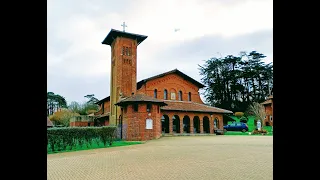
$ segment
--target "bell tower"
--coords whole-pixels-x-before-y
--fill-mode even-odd
[[[109,114],[110,121],[110,125],[116,125],[118,120],[121,113],[121,109],[115,105],[119,101],[120,97],[127,97],[133,94],[132,93],[136,94],[137,86],[137,48],[139,44],[147,38],[147,36],[125,32],[125,24],[123,24],[123,31],[112,29],[106,37],[102,42],[102,44],[111,45],[111,68],[110,91],[110,116]]]

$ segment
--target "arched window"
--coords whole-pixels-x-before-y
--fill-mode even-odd
[[[219,128],[219,122],[217,118],[215,118],[214,121],[214,128]]]
[[[152,110],[152,105],[153,104],[149,103],[147,105],[147,112],[151,112]]]
[[[164,99],[167,100],[167,90],[165,88],[164,93]]]
[[[188,95],[188,101],[191,101],[191,92],[189,92]]]
[[[125,47],[123,45],[122,50],[122,55],[125,55]]]
[[[125,47],[125,55],[128,56],[128,47]]]
[[[137,103],[135,103],[134,105],[133,103],[133,108],[135,112],[137,112],[139,107]]]
[[[154,92],[154,98],[157,98],[157,89],[155,89]]]
[[[178,95],[179,93],[179,101],[182,101],[182,91],[179,91]]]

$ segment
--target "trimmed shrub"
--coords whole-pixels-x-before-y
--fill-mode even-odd
[[[235,114],[234,115],[239,118],[240,118],[245,115],[244,114],[243,112],[242,112],[235,112]]]
[[[107,145],[112,145],[113,142],[115,138],[116,133],[116,129],[117,130],[115,126],[104,126],[102,127],[69,127],[53,128],[47,129],[47,132],[48,144],[53,152],[56,151],[66,150],[68,146],[69,147],[71,151],[77,144],[81,146],[86,145],[87,147],[91,146],[93,141],[97,142],[102,141],[105,147]]]
[[[242,122],[247,123],[248,119],[247,117],[243,116],[240,118],[240,122]]]
[[[256,129],[252,131],[253,136],[255,134],[266,134],[269,132],[267,130],[263,129],[260,130]]]

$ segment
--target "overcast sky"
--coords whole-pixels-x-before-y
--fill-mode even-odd
[[[72,101],[84,102],[86,94],[94,94],[99,100],[110,95],[110,78],[111,50],[110,46],[100,44],[112,28],[122,30],[121,24],[125,21],[127,25],[126,32],[134,33],[148,36],[148,38],[138,46],[137,67],[137,81],[172,70],[176,68],[201,83],[198,65],[203,65],[205,60],[210,58],[231,55],[238,55],[240,51],[250,51],[255,50],[267,56],[264,62],[269,63],[273,61],[273,0],[65,0],[47,0],[47,90],[65,97],[68,103]],[[180,29],[177,33],[174,29]]]

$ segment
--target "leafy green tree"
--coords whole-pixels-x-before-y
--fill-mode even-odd
[[[81,115],[87,115],[97,111],[99,107],[99,106],[95,103],[99,101],[98,99],[94,97],[94,94],[90,94],[83,97],[89,98],[88,99],[88,101],[84,103],[79,103],[74,101],[69,104],[68,109],[72,111],[73,112],[77,113]]]
[[[201,81],[206,85],[204,95],[207,101],[210,105],[234,111],[244,112],[252,102],[263,102],[267,96],[270,95],[270,89],[272,89],[273,68],[272,63],[266,64],[262,61],[266,56],[255,51],[249,53],[243,52],[238,56],[229,55],[225,57],[216,58],[216,57],[211,58],[204,63],[204,65],[199,65],[200,74],[202,77]]]
[[[62,108],[66,108],[67,107],[67,103],[64,97],[58,94],[54,94],[53,92],[47,92],[47,116],[51,115],[55,112],[59,110],[58,109]]]
[[[82,109],[82,105],[77,102],[73,101],[69,104],[68,109],[71,110],[73,112],[79,113],[81,110]]]
[[[56,112],[52,114],[54,115],[49,116],[49,119],[56,125],[61,125],[67,127],[70,125],[70,118],[75,117],[73,116],[77,116],[80,114],[76,113],[75,113],[67,109],[63,108],[58,111],[56,111]]]

